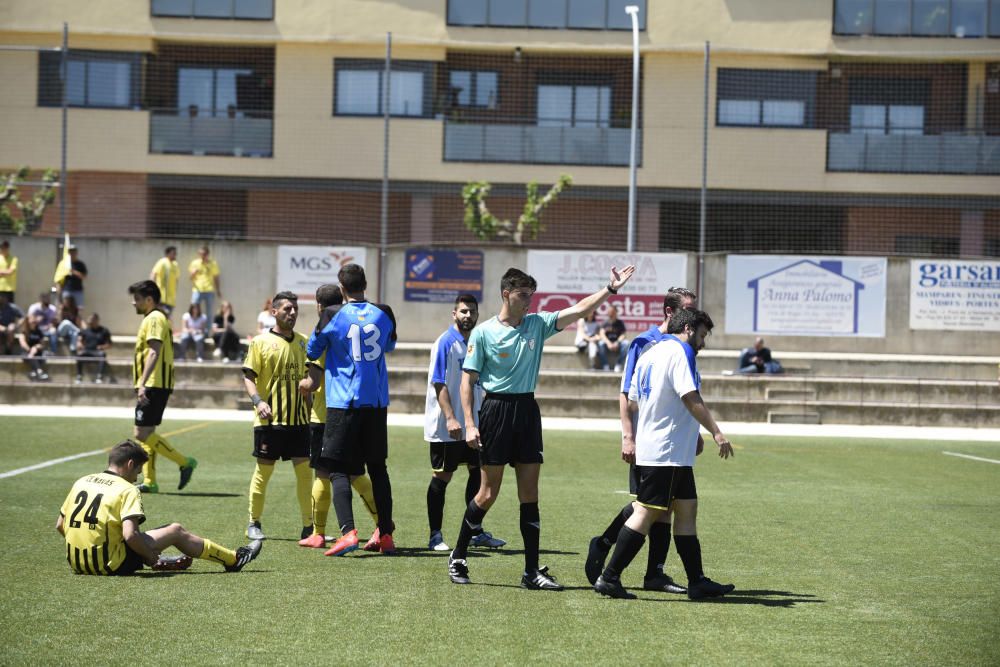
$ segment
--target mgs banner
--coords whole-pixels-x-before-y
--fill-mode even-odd
[[[630,264],[636,265],[636,273],[618,295],[613,295],[598,311],[601,315],[611,306],[616,306],[620,318],[631,332],[639,332],[660,324],[663,317],[663,297],[670,287],[687,285],[687,256],[683,254],[649,253],[609,253],[580,251],[528,251],[527,270],[539,283],[534,302],[534,311],[557,311],[572,305],[607,285],[612,265],[620,269]]]
[[[1000,262],[980,260],[967,261],[911,260],[910,297],[910,329],[985,331],[1000,331]]]
[[[726,333],[766,333],[784,335],[885,337],[885,318],[887,262],[885,258],[851,257],[760,256],[729,256],[727,260]]]
[[[297,246],[279,246],[277,254],[277,291],[292,291],[298,295],[300,303],[315,303],[315,290],[323,284],[338,284],[337,274],[342,266],[353,262],[365,268],[366,252],[365,247]]]

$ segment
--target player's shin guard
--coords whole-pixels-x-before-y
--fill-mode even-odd
[[[470,500],[465,513],[455,546],[452,553],[452,557],[456,559],[465,559],[467,556],[468,547],[473,535],[482,530],[482,523],[487,511],[479,507],[474,500]]]
[[[649,542],[647,566],[645,577],[650,578],[662,573],[663,569],[669,549],[671,537],[671,525],[667,523],[656,522],[651,525],[649,536]]]
[[[368,464],[368,471],[372,486],[376,509],[378,513],[378,520],[377,525],[381,535],[391,535],[394,529],[392,518],[393,503],[390,478],[384,463],[380,465]]]
[[[623,526],[616,541],[616,546],[602,576],[607,580],[619,578],[622,572],[632,561],[641,549],[645,540],[645,536],[627,526]]]
[[[520,529],[524,543],[525,572],[531,573],[538,569],[540,536],[540,519],[538,503],[520,503]]]
[[[371,480],[365,475],[360,475],[351,480],[351,486],[361,499],[366,510],[372,518],[373,524],[378,525],[379,521],[379,515],[376,506]]]
[[[677,552],[684,566],[689,583],[697,582],[704,575],[702,565],[702,557],[701,553],[700,542],[697,535],[674,535],[674,541]]]
[[[225,566],[233,566],[236,562],[236,555],[234,551],[218,545],[207,539],[203,539],[204,545],[201,553],[198,558],[219,563]]]
[[[436,477],[432,477],[429,484],[426,497],[427,501],[427,509],[429,529],[431,533],[441,530],[442,525],[446,491],[448,482],[442,479]]]
[[[313,518],[314,534],[325,535],[325,531],[331,502],[332,492],[332,486],[328,477],[316,477],[312,485],[312,514]]]
[[[467,482],[465,492],[465,501],[468,505],[477,494],[482,484],[481,473],[481,468],[477,466],[473,466],[469,465],[468,470],[469,476]]]
[[[268,465],[263,465],[258,462],[256,466],[251,480],[249,492],[249,512],[251,522],[258,521],[262,515],[266,492],[266,488],[269,480],[274,471],[274,464]]]
[[[180,467],[187,465],[187,457],[178,452],[165,438],[154,432],[146,441],[147,445],[155,450],[157,454],[169,459]]]
[[[300,509],[303,526],[308,526],[313,523],[312,510],[312,471],[307,460],[303,462],[293,465],[296,481],[296,494]]]
[[[333,505],[341,532],[341,534],[346,534],[355,529],[352,502],[351,485],[347,475],[343,473],[333,473],[331,478],[332,482],[332,491]]]
[[[609,547],[615,543],[622,528],[627,520],[632,514],[634,510],[632,502],[630,502],[617,514],[601,536],[606,546]]]

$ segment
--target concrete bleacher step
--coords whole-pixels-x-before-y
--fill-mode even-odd
[[[776,424],[818,424],[822,423],[819,412],[796,412],[774,411],[767,411],[767,423]]]
[[[800,389],[777,387],[766,387],[764,391],[764,396],[765,400],[801,401],[813,401],[817,398],[815,389]]]

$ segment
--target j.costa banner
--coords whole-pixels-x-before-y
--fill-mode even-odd
[[[910,307],[909,320],[911,329],[986,331],[1000,331],[1000,262],[979,260],[910,260]]]
[[[365,247],[299,246],[278,246],[277,259],[277,291],[289,290],[299,295],[300,302],[315,303],[315,290],[322,284],[338,284],[337,274],[342,266],[353,262],[365,268],[366,252]]]
[[[887,263],[885,258],[856,257],[752,256],[729,256],[727,262],[726,318],[726,333],[765,333],[786,335],[884,337]]]
[[[687,256],[683,254],[594,252],[580,251],[528,251],[527,270],[539,283],[533,304],[533,310],[546,311],[558,311],[603,288],[608,282],[611,265],[620,269],[630,264],[636,265],[636,273],[618,295],[611,296],[598,312],[603,314],[609,306],[614,306],[630,331],[643,331],[662,322],[664,295],[669,288],[675,286],[687,286]]]

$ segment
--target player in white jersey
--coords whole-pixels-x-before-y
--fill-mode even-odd
[[[674,541],[688,578],[688,598],[695,599],[720,596],[732,591],[735,586],[718,584],[703,575],[700,543],[696,531],[697,494],[693,470],[696,455],[699,423],[709,431],[718,445],[720,457],[727,459],[733,455],[732,445],[722,433],[700,395],[700,379],[695,360],[714,324],[706,312],[690,309],[683,309],[674,313],[668,325],[669,336],[639,358],[629,393],[630,408],[636,411],[635,460],[640,479],[635,510],[620,531],[611,560],[593,587],[601,594],[617,598],[635,598],[621,584],[619,576],[639,552],[652,525],[669,510],[674,514]]]
[[[469,475],[465,490],[465,505],[469,503],[478,491],[481,483],[479,452],[466,446],[464,415],[460,395],[462,365],[466,357],[469,337],[478,320],[478,300],[472,294],[460,294],[456,298],[452,315],[453,325],[436,340],[431,350],[425,411],[425,439],[429,444],[432,475],[427,492],[427,508],[430,533],[428,548],[437,551],[451,551],[451,547],[444,542],[441,530],[447,486],[459,465],[467,466]],[[497,548],[504,546],[506,541],[495,537],[481,528],[473,535],[470,545]],[[477,426],[484,391],[478,383],[474,388],[474,418]]]

